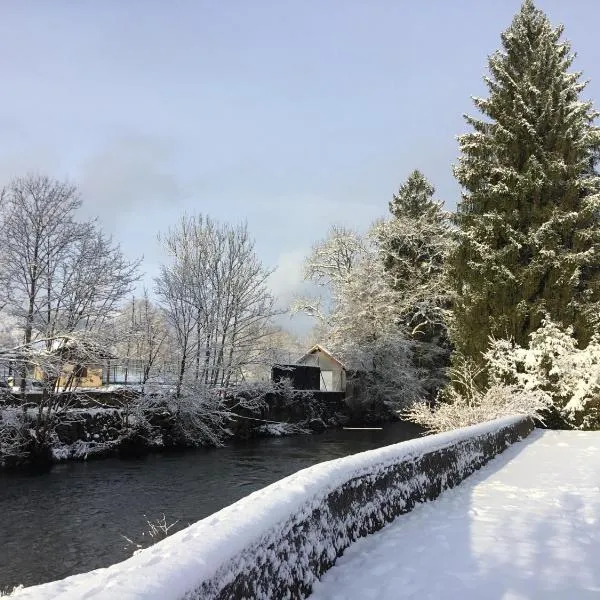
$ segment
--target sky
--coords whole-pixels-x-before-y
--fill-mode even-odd
[[[287,0],[283,1],[103,0],[0,0],[0,185],[16,175],[37,172],[71,180],[81,188],[86,216],[95,216],[131,258],[144,256],[145,283],[150,289],[162,257],[156,234],[176,224],[184,213],[203,213],[225,222],[247,221],[263,263],[276,269],[269,282],[283,307],[305,288],[300,268],[313,243],[324,237],[332,222],[365,231],[373,220],[385,214],[392,195],[415,167],[423,171],[451,211],[461,195],[451,171],[459,152],[455,136],[467,130],[461,115],[473,112],[470,96],[485,95],[486,58],[500,46],[500,35],[520,6],[519,0]],[[600,3],[596,0],[537,0],[556,25],[562,22],[578,56],[575,66],[591,81],[585,95],[600,102],[600,48],[594,23],[600,22]],[[286,317],[284,325],[294,331],[306,331],[307,319]]]

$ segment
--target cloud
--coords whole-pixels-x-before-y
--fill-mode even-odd
[[[150,136],[132,135],[118,138],[85,161],[82,166],[79,181],[84,201],[83,212],[89,216],[97,216],[109,228],[116,228],[122,215],[134,213],[144,216],[153,211],[160,211],[166,207],[179,204],[183,196],[183,191],[174,174],[172,166],[174,150],[169,140]]]
[[[288,310],[296,297],[318,295],[322,290],[316,289],[315,285],[303,279],[303,263],[310,249],[304,248],[281,253],[277,261],[277,268],[270,277],[268,284],[271,291],[277,298],[277,307],[283,310]],[[285,329],[300,336],[304,336],[317,324],[315,319],[304,314],[294,314],[287,313],[277,318],[276,322]]]
[[[302,270],[304,260],[307,254],[307,250],[303,249],[296,249],[280,254],[277,260],[277,266],[275,270],[271,275],[268,282],[270,290],[276,297],[281,308],[289,308],[295,296],[301,293],[310,285],[304,281]]]

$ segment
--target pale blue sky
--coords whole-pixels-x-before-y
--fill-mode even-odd
[[[175,222],[184,211],[199,211],[229,222],[247,219],[263,261],[279,268],[271,283],[285,303],[300,285],[299,264],[313,242],[324,236],[330,223],[336,221],[362,229],[385,212],[392,193],[414,167],[423,170],[451,209],[460,195],[450,169],[457,156],[456,135],[466,130],[461,115],[471,110],[470,95],[482,94],[487,55],[499,47],[499,35],[521,3],[517,0],[401,0],[161,1],[157,0],[19,1],[0,0],[0,128],[0,180],[31,170],[69,177],[81,185],[88,214],[96,214],[131,256],[144,254],[149,279],[160,259],[155,233]],[[597,0],[538,0],[554,23],[562,22],[579,56],[577,65],[591,81],[587,95],[600,101],[600,45],[597,40],[600,4]]]

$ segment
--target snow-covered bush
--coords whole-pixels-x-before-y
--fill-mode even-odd
[[[264,382],[244,383],[226,388],[213,387],[200,381],[193,381],[184,382],[178,396],[174,390],[148,387],[145,394],[136,405],[137,410],[132,413],[132,421],[138,429],[146,425],[146,429],[151,430],[147,416],[162,407],[172,423],[169,444],[188,446],[221,446],[231,434],[229,427],[234,420],[241,418],[251,419],[260,422],[269,408],[269,403],[275,398],[287,408],[302,403],[302,412],[308,418],[319,414],[319,407],[314,396],[310,391],[294,390],[289,380],[285,379],[279,382]],[[262,433],[268,433],[272,429],[279,434],[303,431],[300,427],[285,426],[289,424],[264,420],[264,424],[279,425],[278,429],[266,428]]]
[[[506,384],[529,396],[538,398],[550,407],[554,425],[579,429],[600,429],[600,337],[594,336],[586,348],[578,348],[571,326],[564,328],[549,319],[545,319],[541,327],[531,334],[528,349],[503,340],[493,340],[485,355],[491,383],[498,385]]]
[[[257,428],[259,433],[269,437],[276,437],[310,433],[310,431],[298,424],[281,422],[267,422]]]
[[[237,409],[242,409],[256,413],[261,413],[267,409],[269,398],[274,395],[286,406],[293,406],[300,402],[306,407],[310,409],[316,408],[316,403],[314,395],[311,391],[294,389],[291,379],[285,377],[276,382],[268,381],[246,382],[229,388],[226,392],[227,397],[231,399],[230,407],[233,412]],[[311,409],[306,411],[310,413]]]
[[[0,412],[0,466],[24,459],[27,455],[27,447],[31,439],[29,429],[23,418],[21,410],[14,409],[5,409]]]
[[[532,399],[513,386],[505,386],[493,385],[480,395],[475,402],[469,401],[463,396],[457,396],[453,402],[441,402],[432,408],[427,403],[417,403],[404,413],[405,418],[421,425],[431,432],[436,433],[451,430],[476,424],[506,416],[520,414],[534,416],[539,416],[539,412],[545,408],[545,404],[536,398],[532,403]]]
[[[304,426],[310,419],[322,417],[323,407],[312,391],[295,389],[290,378],[284,378],[278,381],[249,382],[238,385],[227,390],[227,405],[230,412],[230,418],[234,421],[241,419],[250,419],[256,426],[255,431],[262,435],[277,436],[307,433],[308,429]]]
[[[444,391],[440,402],[434,408],[418,403],[406,413],[409,418],[434,431],[441,431],[499,417],[508,414],[525,414],[541,418],[548,426],[581,429],[600,429],[600,337],[594,336],[586,348],[579,348],[571,327],[564,328],[547,317],[531,335],[527,349],[504,339],[492,340],[484,356],[488,387],[484,390],[477,383],[479,373],[466,361],[451,373],[452,384]]]
[[[471,361],[463,360],[455,368],[450,370],[451,383],[442,392],[433,406],[423,402],[416,403],[401,415],[435,433],[472,425],[506,416],[520,414],[539,418],[549,408],[549,401],[546,395],[534,390],[528,390],[517,385],[494,381],[485,389],[478,384],[479,371]]]
[[[217,388],[210,387],[200,382],[187,382],[181,388],[178,395],[172,390],[149,391],[143,400],[144,412],[165,408],[172,421],[171,442],[176,445],[193,446],[222,446],[228,434],[227,425],[230,418],[230,412],[227,408],[223,392]]]

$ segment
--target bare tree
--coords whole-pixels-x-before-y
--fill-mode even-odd
[[[149,299],[148,293],[145,289],[141,298],[133,298],[128,304],[115,321],[114,326],[120,333],[117,348],[117,354],[126,361],[126,368],[128,371],[131,363],[137,366],[137,378],[143,387],[150,379],[159,357],[163,356],[169,342],[169,330],[164,312]],[[127,371],[125,377],[126,383],[128,376]]]
[[[44,287],[48,287],[48,283],[57,264],[63,260],[72,241],[85,235],[84,231],[74,220],[74,213],[81,204],[75,187],[70,184],[56,181],[44,176],[30,176],[14,179],[2,192],[1,253],[4,257],[6,277],[10,279],[11,297],[9,301],[11,312],[22,320],[24,344],[30,344],[33,338],[34,322],[46,300]],[[21,385],[25,385],[24,376]]]
[[[170,257],[170,263],[164,266],[157,281],[157,291],[176,334],[179,347],[180,363],[178,378],[178,395],[185,377],[212,387],[229,385],[240,377],[244,367],[256,360],[262,349],[260,341],[267,333],[266,325],[275,314],[274,301],[267,288],[267,281],[270,271],[264,268],[256,255],[253,242],[245,224],[234,226],[218,223],[202,215],[195,217],[184,217],[178,227],[168,232],[161,240]]]
[[[192,259],[190,253],[193,247],[182,222],[181,237],[178,239],[176,232],[171,232],[162,240],[165,248],[171,258],[170,264],[161,266],[161,271],[156,281],[156,292],[164,308],[169,323],[173,331],[178,353],[178,368],[176,388],[176,398],[180,397],[184,379],[194,352],[198,353],[198,339],[197,332],[200,320],[199,311],[194,302],[192,293],[193,281],[190,270]]]
[[[22,345],[12,352],[12,361],[20,365],[22,392],[24,396],[27,378],[36,371],[43,377],[43,394],[38,406],[40,418],[40,436],[45,436],[52,426],[52,416],[60,402],[56,394],[71,391],[76,387],[84,360],[98,360],[111,342],[104,339],[104,326],[115,314],[120,304],[131,291],[138,276],[139,262],[126,260],[119,247],[101,232],[93,221],[79,222],[76,217],[81,201],[75,186],[43,176],[31,175],[15,179],[2,191],[0,254],[3,258],[10,290],[4,309],[15,321],[22,334]]]
[[[8,271],[10,263],[8,262],[8,258],[4,253],[0,253],[0,315],[2,315],[3,310],[9,302],[10,294],[10,277]],[[0,194],[0,225],[4,222],[5,199],[3,194]]]
[[[14,180],[2,191],[3,207],[1,215],[2,236],[0,247],[12,293],[7,305],[11,313],[22,321],[24,345],[31,343],[37,337],[52,338],[55,333],[65,333],[81,329],[89,330],[99,328],[112,314],[137,279],[139,262],[127,261],[117,246],[99,230],[94,222],[77,222],[76,213],[82,202],[75,186],[43,176],[28,176]]]

